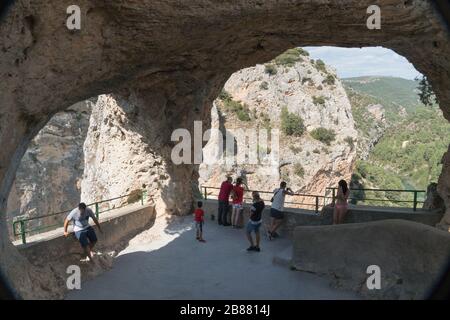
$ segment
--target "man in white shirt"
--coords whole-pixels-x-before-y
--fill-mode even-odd
[[[66,237],[69,235],[68,230],[69,221],[73,221],[74,226],[73,230],[83,249],[85,258],[92,259],[92,250],[95,245],[97,241],[97,237],[94,230],[89,223],[89,218],[91,218],[97,226],[100,232],[102,232],[99,223],[92,210],[87,207],[85,203],[80,203],[77,208],[74,209],[69,213],[64,222],[64,234]]]
[[[284,215],[284,203],[286,194],[291,195],[295,194],[290,188],[286,188],[286,182],[280,182],[280,188],[278,188],[273,191],[274,194],[272,200],[271,211],[271,215],[272,221],[268,231],[269,239],[271,240],[277,235],[275,231],[279,228],[283,221]]]

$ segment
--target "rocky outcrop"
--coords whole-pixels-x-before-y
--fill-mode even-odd
[[[420,223],[402,220],[382,220],[377,222],[345,224],[334,226],[297,227],[294,232],[293,266],[299,270],[325,275],[335,287],[356,291],[364,297],[372,299],[425,299],[430,292],[440,279],[450,257],[450,234]],[[380,289],[370,290],[367,285],[368,278],[375,272],[367,268],[374,265],[379,267],[381,283]]]
[[[363,82],[365,80],[345,80],[345,87],[351,104],[353,116],[355,120],[355,124],[358,134],[358,142],[356,147],[357,149],[358,159],[365,160],[368,158],[371,151],[383,136],[388,126],[385,114],[385,107],[379,103],[375,103],[374,99],[356,90],[347,84],[350,82],[355,81]]]
[[[155,204],[158,213],[166,212],[176,214],[190,212],[191,204],[189,196],[193,190],[189,184],[188,189],[178,193],[175,186],[177,179],[192,179],[184,176],[174,177],[171,170],[176,170],[170,160],[170,146],[163,146],[164,141],[160,138],[166,129],[162,131],[165,121],[170,121],[170,117],[163,120],[164,114],[152,114],[137,107],[138,100],[133,97],[125,98],[120,96],[106,95],[100,95],[95,106],[94,106],[84,147],[85,168],[81,184],[81,198],[84,202],[89,203],[130,195],[138,190],[146,192],[148,198],[145,200]],[[124,197],[119,199],[101,204],[100,210],[103,210],[120,206],[129,201],[131,197]],[[163,157],[161,151],[166,150]],[[186,195],[187,200],[183,200]]]
[[[270,191],[279,185],[281,180],[286,181],[293,190],[302,193],[323,195],[327,187],[335,186],[340,179],[350,180],[356,158],[356,149],[357,133],[355,129],[350,104],[343,86],[333,70],[325,64],[320,71],[316,64],[304,53],[298,57],[301,61],[291,65],[278,65],[274,62],[241,70],[231,76],[224,86],[224,94],[232,97],[218,98],[212,111],[212,128],[220,130],[223,134],[215,132],[204,149],[205,163],[200,166],[200,185],[218,187],[225,175],[244,176],[250,189]],[[253,130],[258,134],[263,130],[278,131],[279,143],[274,145],[271,139],[268,147],[259,140],[249,141],[249,145],[258,146],[259,164],[238,163],[228,164],[225,156],[217,148],[226,132],[236,132],[240,130]],[[283,108],[302,119],[306,131],[300,136],[284,134],[282,127],[281,114]],[[323,128],[335,132],[335,139],[328,144],[312,138],[311,133],[318,128]],[[237,142],[236,158],[246,152]],[[242,106],[242,111],[232,109],[235,102]],[[268,71],[268,65],[275,69],[275,75]],[[266,163],[264,157],[273,157],[273,161]],[[235,136],[234,140],[244,140],[243,136]],[[274,150],[278,145],[280,150]]]
[[[442,199],[437,191],[437,183],[432,183],[427,187],[427,191],[425,200],[423,206],[423,208],[429,210],[433,210],[440,209],[445,210],[445,205]]]
[[[383,105],[379,104],[369,104],[367,107],[367,111],[369,116],[372,121],[371,125],[367,132],[358,131],[358,144],[357,148],[358,158],[362,160],[366,160],[369,156],[370,153],[375,146],[380,140],[383,136],[388,125],[387,124],[385,114],[385,109]]]
[[[446,210],[444,215],[441,221],[437,226],[437,227],[450,232],[450,144],[448,151],[443,155],[442,162],[442,171],[438,181],[437,190],[440,196],[444,202]]]
[[[11,226],[14,218],[22,217],[26,218],[64,211],[75,207],[80,201],[80,186],[84,168],[84,161],[83,144],[86,138],[91,110],[94,101],[87,100],[76,104],[66,110],[56,114],[31,142],[24,156],[18,169],[12,191],[8,200],[8,225]],[[29,221],[26,226],[28,230],[62,224],[62,216],[56,216],[42,219]]]

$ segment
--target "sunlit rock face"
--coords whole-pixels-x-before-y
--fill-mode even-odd
[[[158,213],[184,214],[190,212],[191,206],[190,196],[192,189],[190,184],[176,183],[177,179],[184,179],[191,180],[194,173],[191,168],[187,173],[180,168],[173,166],[170,157],[170,150],[160,136],[164,132],[162,128],[168,119],[163,119],[155,114],[151,114],[139,106],[138,100],[124,98],[119,96],[107,95],[100,95],[91,115],[87,138],[84,144],[84,154],[85,168],[81,184],[81,199],[87,203],[92,203],[124,196],[131,195],[103,204],[103,209],[117,207],[135,199],[132,194],[138,191],[146,191],[145,201],[156,204]],[[186,185],[186,190],[176,189]],[[175,177],[173,170],[178,173]]]
[[[335,186],[340,179],[350,180],[356,158],[356,144],[358,139],[348,97],[340,81],[332,68],[324,66],[322,70],[317,69],[315,62],[306,55],[300,56],[301,61],[289,66],[271,64],[276,70],[276,74],[269,74],[265,65],[259,65],[239,71],[232,75],[224,87],[225,92],[242,105],[248,118],[231,109],[228,103],[219,97],[215,102],[215,106],[212,110],[212,127],[223,131],[234,132],[234,140],[245,139],[242,135],[237,137],[238,130],[253,130],[258,134],[263,130],[270,132],[279,131],[277,145],[270,139],[266,147],[263,141],[256,139],[246,143],[257,148],[259,158],[257,164],[239,163],[238,156],[247,151],[236,143],[236,164],[229,163],[223,154],[218,154],[217,144],[221,143],[221,135],[215,132],[204,149],[205,163],[200,166],[200,185],[218,187],[227,173],[235,176],[244,176],[250,189],[272,191],[283,179],[295,192],[324,195],[327,187]],[[282,108],[302,119],[305,132],[300,136],[284,134],[281,118]],[[332,131],[335,135],[333,141],[325,143],[314,138],[314,130],[320,128]],[[266,163],[264,156],[272,160]]]
[[[87,100],[76,104],[64,111],[57,113],[32,141],[25,154],[17,171],[14,184],[8,200],[8,222],[10,233],[12,229],[12,223],[14,219],[19,217],[28,218],[59,212],[73,208],[79,203],[80,199],[81,180],[84,169],[84,158],[83,145],[87,134],[91,109],[94,104],[93,101]],[[27,229],[34,229],[62,223],[61,216],[33,220],[27,223]]]
[[[441,221],[437,226],[442,229],[450,232],[450,145],[449,150],[445,153],[442,159],[443,166],[442,168],[442,172],[439,178],[438,183],[437,190],[440,196],[443,200],[445,204],[446,210],[444,215]]]

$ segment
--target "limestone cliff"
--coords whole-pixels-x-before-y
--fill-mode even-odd
[[[80,184],[84,169],[83,152],[83,146],[87,133],[91,108],[94,103],[90,99],[76,104],[64,111],[57,113],[32,141],[23,158],[16,174],[14,185],[8,200],[8,223],[10,227],[13,220],[17,216],[29,217],[57,212],[72,208],[77,205],[80,199]],[[42,226],[46,226],[63,223],[60,216],[36,220],[28,222],[27,229],[32,229]]]
[[[334,70],[320,62],[311,60],[306,52],[300,49],[295,62],[283,60],[283,55],[266,65],[259,65],[236,72],[225,84],[223,93],[215,102],[216,107],[212,109],[212,127],[220,129],[224,132],[239,129],[276,129],[280,131],[279,148],[279,159],[270,165],[226,164],[223,156],[215,147],[221,138],[214,134],[204,149],[204,158],[217,157],[219,162],[211,164],[204,163],[200,167],[200,184],[210,186],[218,186],[227,173],[235,176],[242,175],[246,178],[249,188],[261,190],[271,190],[279,184],[280,180],[286,180],[294,191],[311,194],[324,194],[327,187],[335,186],[340,179],[350,179],[356,157],[356,149],[357,133],[352,115],[350,102],[344,89]],[[283,131],[283,109],[303,123],[304,129],[302,135],[290,135]],[[318,127],[334,133],[334,138],[329,141],[321,140],[317,132]],[[258,145],[258,149],[269,155],[275,150]],[[244,151],[238,149],[237,154]]]
[[[101,95],[93,109],[90,120],[88,134],[83,148],[84,152],[85,169],[82,176],[81,189],[81,200],[90,203],[110,199],[133,193],[137,190],[147,190],[149,196],[148,200],[160,205],[162,192],[167,186],[169,178],[165,169],[166,165],[161,157],[157,156],[149,145],[148,140],[154,129],[150,126],[146,126],[137,119],[143,119],[134,103],[129,100],[117,96],[107,95]],[[132,196],[122,198],[102,205],[103,209],[116,207],[136,199]]]
[[[381,104],[372,97],[364,94],[348,86],[348,82],[356,80],[344,80],[345,88],[351,104],[353,117],[355,121],[355,127],[358,133],[358,140],[357,149],[358,159],[365,160],[368,158],[371,151],[383,136],[388,126],[385,113],[386,113],[385,106]]]

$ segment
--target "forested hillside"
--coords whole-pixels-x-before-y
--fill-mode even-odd
[[[360,137],[360,141],[367,147],[367,141],[373,140],[373,145],[368,152],[367,156],[358,160],[352,181],[355,186],[370,188],[401,189],[412,189],[425,190],[429,183],[437,181],[441,168],[440,161],[450,142],[450,124],[444,119],[440,110],[437,106],[429,107],[423,105],[419,100],[416,81],[397,78],[383,77],[364,77],[343,80],[352,104],[352,111]],[[399,194],[391,192],[373,192],[365,197],[389,200],[399,199]],[[412,200],[412,194],[403,194],[400,198],[406,200]],[[377,105],[377,112],[383,112],[383,116],[370,111]]]

